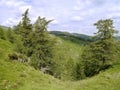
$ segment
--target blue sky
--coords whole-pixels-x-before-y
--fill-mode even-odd
[[[54,19],[54,20],[48,27],[49,30],[68,31],[66,32],[79,33],[84,34],[91,35],[97,31],[95,27],[92,25],[96,22],[101,19],[105,19],[110,18],[113,20],[114,20],[114,25],[117,30],[120,30],[120,0],[0,0],[0,12],[1,10],[0,19],[0,23],[1,25],[12,26],[16,24],[20,21],[22,13],[28,8],[30,9],[29,11],[29,15],[33,24],[35,20],[36,20],[38,16],[45,17],[49,20]]]

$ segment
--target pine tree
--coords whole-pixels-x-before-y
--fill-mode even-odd
[[[27,9],[23,15],[21,16],[23,16],[22,19],[21,24],[22,28],[19,28],[23,30],[19,30],[21,31],[22,38],[24,43],[24,46],[29,46],[30,39],[29,35],[32,31],[32,23],[31,25],[30,20],[28,16],[28,10],[30,9]]]
[[[14,32],[19,35],[22,33],[23,28],[21,22],[21,20],[17,26],[14,26]]]
[[[100,49],[96,51],[99,51],[100,55],[99,54],[100,59],[102,62],[102,64],[103,66],[109,64],[113,62],[115,58],[114,56],[115,52],[114,52],[116,44],[115,45],[115,40],[114,35],[117,31],[115,29],[113,25],[113,21],[109,19],[105,19],[107,20],[99,20],[97,23],[93,24],[97,27],[98,31],[96,34],[96,36],[98,39],[99,40],[95,42],[95,45],[98,46],[98,44]]]
[[[28,14],[29,9],[28,8],[22,16],[24,16],[22,18],[22,22],[21,23],[23,28],[29,30],[31,30],[31,27],[32,25],[28,16],[29,12]]]
[[[32,36],[32,47],[34,51],[32,52],[34,53],[33,56],[34,57],[35,57],[36,60],[34,60],[34,58],[32,60],[31,64],[36,67],[40,69],[43,68],[50,69],[46,71],[48,71],[48,73],[52,74],[51,69],[51,67],[50,67],[52,63],[51,60],[52,56],[53,58],[52,54],[52,50],[54,45],[52,40],[49,34],[48,35],[47,26],[51,21],[52,20],[48,21],[44,18],[40,18],[39,16],[35,23],[33,29],[34,33],[33,31],[31,38]]]
[[[28,14],[29,9],[28,8],[22,16],[22,19],[19,24],[15,27],[15,33],[19,35],[20,35],[21,39],[23,43],[23,48],[24,46],[23,50],[21,50],[23,54],[25,54],[29,57],[32,55],[31,44],[32,43],[31,38],[31,33],[33,33],[32,30],[32,25],[28,16],[29,12]]]
[[[84,68],[84,72],[86,76],[93,76],[95,74],[99,73],[100,71],[108,68],[112,65],[116,58],[115,55],[116,54],[115,51],[115,46],[116,46],[115,42],[114,35],[117,31],[115,29],[113,25],[113,21],[109,19],[105,19],[107,20],[99,20],[97,23],[93,24],[97,27],[98,31],[96,34],[96,41],[91,43],[88,47],[87,49],[86,47],[86,52],[85,50],[82,56],[83,58]]]
[[[0,39],[6,40],[4,39],[6,39],[4,31],[2,27],[0,27]]]
[[[15,41],[15,38],[14,33],[10,27],[9,27],[6,34],[7,34],[7,39],[12,43],[16,42]]]

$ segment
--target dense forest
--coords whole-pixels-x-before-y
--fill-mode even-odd
[[[95,36],[89,36],[81,34],[64,32],[56,31],[48,31],[47,26],[53,21],[51,20],[46,20],[46,18],[42,18],[39,16],[36,21],[32,24],[30,19],[29,16],[29,9],[28,9],[22,14],[22,18],[18,25],[13,26],[15,27],[9,28],[5,27],[5,28],[1,26],[0,29],[0,42],[7,42],[9,45],[5,47],[7,48],[10,44],[13,48],[5,54],[5,57],[2,48],[2,43],[0,47],[0,52],[1,56],[0,59],[4,59],[9,61],[7,62],[14,62],[13,66],[17,61],[21,66],[21,64],[35,69],[35,70],[40,71],[45,75],[49,75],[62,81],[76,81],[85,79],[98,75],[98,74],[107,70],[111,68],[113,68],[114,65],[118,64],[120,56],[119,57],[120,51],[120,43],[119,39],[114,36],[119,32],[115,29],[114,25],[113,20],[109,19],[99,20],[93,25],[96,27],[97,31],[94,35]],[[14,90],[12,89],[4,89],[0,83],[0,89],[3,90]],[[22,73],[21,77],[25,77],[24,73],[23,75]],[[4,78],[0,78],[1,81]],[[25,89],[20,89],[23,90],[27,90]]]

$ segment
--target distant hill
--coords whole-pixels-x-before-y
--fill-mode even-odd
[[[8,29],[9,27],[1,25],[0,26],[1,27],[4,29]]]
[[[120,40],[120,36],[116,36],[116,39],[119,40]]]
[[[57,31],[50,31],[50,34],[54,35],[63,39],[71,41],[75,43],[84,44],[88,43],[92,41],[91,36],[86,35],[82,34],[74,33],[65,32]]]

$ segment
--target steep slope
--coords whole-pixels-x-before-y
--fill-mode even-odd
[[[54,78],[51,76],[44,74],[43,73],[39,71],[34,69],[26,64],[21,63],[17,61],[11,61],[9,60],[7,55],[10,53],[12,53],[14,48],[14,45],[7,41],[3,40],[0,39],[0,90],[54,90],[52,89],[57,90],[61,90],[66,87],[65,86],[65,85],[58,80]]]

